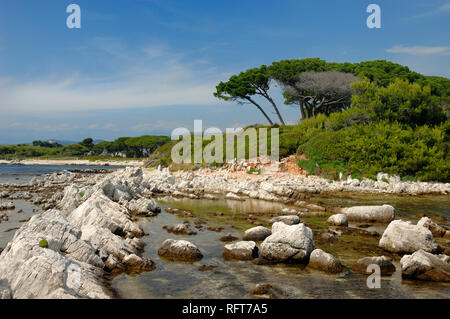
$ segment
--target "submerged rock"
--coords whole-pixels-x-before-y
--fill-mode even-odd
[[[328,224],[332,226],[342,226],[346,227],[348,226],[348,222],[347,215],[343,214],[336,214],[331,216],[330,216],[327,221]]]
[[[278,216],[271,219],[270,223],[282,222],[286,224],[287,225],[292,225],[299,224],[300,222],[300,218],[296,215],[289,215],[285,216]]]
[[[176,225],[170,226],[164,226],[162,227],[170,233],[171,233],[183,235],[195,235],[198,233],[197,232],[191,229],[189,223],[181,223]]]
[[[238,240],[239,239],[231,234],[227,234],[227,235],[221,237],[219,240],[223,242],[230,242]]]
[[[0,211],[3,210],[11,210],[15,209],[15,206],[13,202],[4,202],[0,203]]]
[[[258,249],[254,241],[241,241],[231,244],[225,245],[223,252],[223,257],[226,259],[249,260],[253,260],[251,259],[258,257]]]
[[[389,275],[395,272],[396,268],[388,258],[384,256],[379,256],[381,257],[367,257],[359,259],[352,267],[352,270],[359,273],[364,274],[372,274],[372,272],[367,272],[367,269],[369,265],[375,264],[379,266],[380,266],[381,274],[384,275]]]
[[[245,231],[243,238],[243,240],[248,241],[262,241],[272,234],[271,230],[265,227],[261,226],[257,226],[249,229]]]
[[[158,249],[158,254],[163,257],[176,259],[181,260],[190,261],[194,261],[203,258],[203,256],[199,249],[193,244],[189,241],[181,240],[168,239],[163,242],[162,246]]]
[[[402,277],[428,281],[446,282],[450,282],[450,256],[444,255],[434,255],[423,250],[419,250],[411,255],[404,255],[400,262],[402,269]]]
[[[303,262],[307,260],[310,254],[314,249],[313,233],[311,229],[302,224],[293,225],[289,226],[281,222],[275,222],[272,227],[272,235],[266,238],[261,245],[261,255],[263,258],[273,262]]]
[[[393,206],[387,205],[380,206],[360,206],[350,207],[342,211],[347,217],[349,221],[360,222],[368,222],[387,223],[392,221],[395,217],[395,210]]]
[[[343,268],[341,263],[331,254],[327,253],[320,249],[316,249],[311,252],[308,266],[312,268],[331,273],[337,273],[341,272]]]
[[[422,249],[428,252],[438,252],[440,248],[435,241],[431,231],[424,227],[412,224],[409,222],[405,222],[401,220],[395,220],[389,224],[382,236],[379,243],[380,247],[388,251],[396,253],[412,253],[421,249]]]

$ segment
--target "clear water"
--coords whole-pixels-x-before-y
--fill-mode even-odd
[[[383,277],[380,289],[372,290],[367,288],[366,277],[352,272],[348,269],[339,275],[326,274],[303,266],[289,266],[285,265],[267,266],[256,265],[247,261],[225,261],[222,257],[224,243],[218,239],[228,233],[240,238],[243,234],[242,230],[227,227],[220,233],[205,230],[193,236],[181,236],[167,233],[162,227],[182,222],[187,219],[166,213],[164,209],[158,217],[140,219],[139,221],[149,236],[144,238],[146,245],[144,255],[156,262],[156,269],[150,272],[136,275],[124,274],[113,279],[113,286],[123,298],[253,298],[251,292],[258,283],[270,284],[280,289],[285,298],[450,298],[450,283],[433,283],[402,280],[399,261],[393,261],[398,271],[389,277]],[[225,211],[239,213],[246,211],[279,211],[281,205],[258,201],[244,202],[225,200],[217,201],[184,199],[171,202],[163,202],[163,208],[168,206],[191,209],[195,215],[196,210],[204,218],[206,211]],[[190,263],[168,261],[159,257],[157,251],[166,238],[185,239],[191,241],[202,251],[204,258],[198,262]],[[217,266],[211,271],[202,272],[197,269],[202,265]],[[423,208],[433,206],[425,199]],[[415,208],[409,215],[413,216],[414,212],[422,210],[419,206]],[[341,259],[344,265],[351,268],[351,264]],[[228,225],[226,220],[222,225]]]
[[[134,274],[123,274],[113,279],[113,286],[122,298],[253,298],[251,292],[258,283],[270,284],[280,289],[282,297],[291,298],[450,298],[450,284],[402,280],[398,259],[394,261],[397,271],[392,277],[383,277],[381,289],[371,290],[366,287],[366,277],[347,270],[337,275],[326,274],[303,266],[288,266],[284,265],[268,266],[255,265],[251,262],[235,261],[225,261],[222,256],[224,243],[218,239],[229,233],[241,239],[245,226],[239,223],[239,217],[246,214],[258,214],[279,213],[286,205],[254,200],[243,201],[220,200],[216,201],[180,199],[182,200],[160,201],[163,211],[156,217],[139,219],[138,221],[149,235],[143,238],[146,244],[144,256],[152,259],[156,264],[156,269],[148,273]],[[409,220],[417,220],[417,213],[446,216],[450,220],[450,196],[425,196],[405,197],[385,195],[347,195],[337,194],[331,197],[317,196],[313,199],[328,205],[346,206],[357,205],[390,204],[396,208],[397,216]],[[76,166],[40,166],[0,165],[0,183],[9,182],[26,182],[33,177],[57,171],[76,169],[114,169],[118,167]],[[186,239],[197,245],[204,255],[203,259],[195,263],[171,262],[158,257],[157,250],[166,238]],[[166,207],[175,207],[191,210],[196,217],[208,220],[208,226],[223,227],[223,231],[219,233],[205,229],[194,236],[181,236],[167,233],[162,227],[183,222],[187,219],[164,212]],[[40,210],[29,201],[15,200],[16,209],[4,212],[8,215],[10,221],[0,223],[0,248],[4,248],[14,235],[16,229],[22,225],[24,221]],[[352,264],[344,255],[336,255],[344,265],[350,268]],[[202,265],[215,266],[214,270],[201,272],[197,268]],[[225,217],[215,217],[213,212],[225,212]],[[18,213],[19,208],[25,212]]]
[[[20,165],[2,164],[0,167],[0,183],[6,183],[11,182],[20,184],[21,183],[26,183],[34,177],[38,176],[37,177],[55,172],[59,172],[67,170],[101,169],[108,170],[115,170],[123,167],[111,166],[96,166],[62,165]]]

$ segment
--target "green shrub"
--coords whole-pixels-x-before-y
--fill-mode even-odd
[[[42,239],[41,241],[40,239],[39,246],[39,247],[44,248],[48,248],[48,241],[46,239]]]

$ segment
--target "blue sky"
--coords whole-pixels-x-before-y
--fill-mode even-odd
[[[111,139],[121,136],[137,136],[153,132],[170,131],[177,126],[192,127],[194,119],[202,119],[205,126],[234,127],[266,121],[253,107],[217,101],[212,94],[217,83],[242,70],[283,59],[314,57],[336,62],[384,59],[403,64],[426,75],[450,76],[450,0],[378,0],[366,1],[344,0],[339,1],[261,0],[191,0],[187,1],[157,0],[38,0],[0,0],[0,144],[27,142],[37,139],[79,140],[88,136],[99,139]],[[66,6],[76,2],[81,8],[82,28],[77,30],[66,28]],[[382,12],[382,29],[368,29],[366,8],[371,2],[380,5]],[[274,88],[273,93],[287,122],[294,123],[299,119],[298,109],[283,105],[279,91]]]

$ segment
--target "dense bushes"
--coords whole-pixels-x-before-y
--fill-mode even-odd
[[[397,123],[382,122],[363,125],[359,124],[335,131],[325,129],[306,139],[301,139],[298,151],[304,154],[318,165],[310,172],[323,174],[331,178],[336,178],[340,172],[347,174],[358,173],[370,177],[381,171],[393,174],[398,174],[403,177],[410,176],[423,180],[441,180],[446,181],[450,180],[450,162],[448,158],[448,132],[449,121],[437,127],[420,126],[414,129]]]

